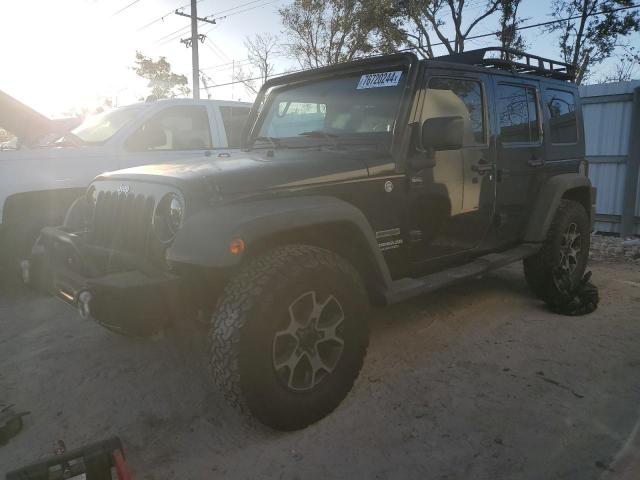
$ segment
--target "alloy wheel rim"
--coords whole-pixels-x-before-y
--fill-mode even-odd
[[[582,245],[580,232],[576,223],[570,223],[562,237],[560,248],[560,266],[562,270],[571,274],[574,272],[577,267],[579,257]]]
[[[273,338],[272,355],[273,368],[281,382],[289,389],[298,392],[311,391],[330,374],[334,371],[342,355],[344,348],[343,327],[345,316],[343,308],[335,296],[330,295],[323,301],[319,301],[316,291],[309,291],[296,298],[288,307],[288,318],[283,320],[284,328],[276,331]]]

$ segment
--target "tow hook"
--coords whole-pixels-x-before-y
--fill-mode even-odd
[[[87,290],[82,290],[77,296],[77,306],[79,313],[80,317],[84,320],[90,319],[91,313],[90,308],[90,304],[92,300],[92,296],[91,292]]]

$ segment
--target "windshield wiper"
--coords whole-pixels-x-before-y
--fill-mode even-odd
[[[254,146],[256,141],[261,142],[266,142],[270,143],[272,147],[276,149],[279,148],[283,148],[283,146],[280,139],[278,138],[267,136],[259,136],[254,139]]]
[[[309,131],[300,133],[297,135],[301,136],[305,136],[319,138],[329,138],[331,139],[339,137],[339,135],[319,130],[312,130],[314,131]]]
[[[320,130],[313,130],[311,131],[304,132],[297,134],[300,136],[304,136],[312,138],[323,138],[331,141],[333,147],[338,147],[338,143],[336,139],[339,135],[327,132]]]

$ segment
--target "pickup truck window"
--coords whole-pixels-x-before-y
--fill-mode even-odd
[[[328,135],[336,138],[364,134],[390,134],[393,130],[407,74],[394,68],[382,68],[380,72],[363,75],[354,75],[311,82],[298,86],[288,86],[276,89],[269,100],[268,110],[263,114],[258,136],[273,138],[288,138],[304,136],[318,138]]]
[[[241,142],[242,132],[250,112],[250,107],[242,107],[220,106],[219,109],[221,113],[226,133],[229,148],[237,148],[241,147]]]
[[[203,150],[213,148],[212,144],[209,120],[206,107],[202,106],[174,106],[165,109],[157,113],[148,120],[135,132],[129,138],[126,142],[127,149],[131,151],[164,151],[187,150]]]
[[[98,145],[105,143],[109,139],[124,126],[139,115],[140,106],[130,106],[116,109],[88,117],[88,118],[71,132],[87,144]]]

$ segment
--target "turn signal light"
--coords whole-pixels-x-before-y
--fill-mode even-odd
[[[229,245],[229,252],[234,255],[237,255],[243,252],[245,248],[245,242],[241,238],[235,237],[237,238],[232,239]]]

